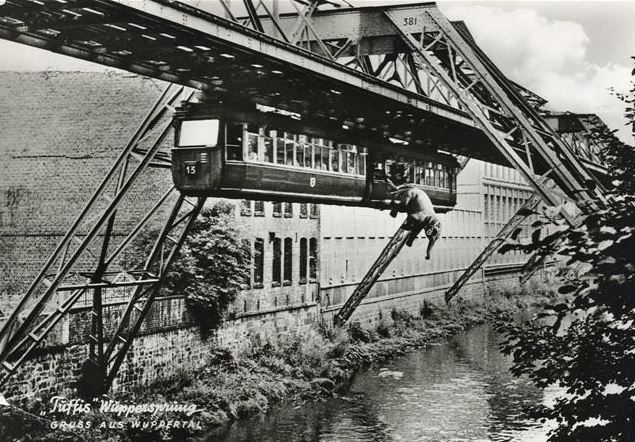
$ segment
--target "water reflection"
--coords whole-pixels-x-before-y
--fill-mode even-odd
[[[528,380],[513,378],[508,371],[510,360],[498,351],[499,337],[492,327],[485,325],[474,328],[443,343],[430,345],[426,349],[398,359],[382,367],[376,367],[359,374],[345,397],[328,400],[322,403],[284,407],[259,419],[237,422],[210,435],[209,440],[248,441],[417,441],[544,440],[544,430],[527,419],[526,407],[543,401],[543,393],[531,385]]]

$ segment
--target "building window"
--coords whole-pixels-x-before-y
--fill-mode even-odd
[[[278,202],[277,203],[273,203],[273,216],[276,217],[280,217],[282,213],[282,204]]]
[[[308,216],[308,207],[307,203],[301,203],[300,206],[300,218],[307,218]]]
[[[264,240],[261,238],[256,238],[254,244],[254,251],[253,256],[254,260],[253,262],[254,274],[253,278],[255,288],[260,288],[263,286],[264,264]]]
[[[282,256],[281,245],[281,238],[274,238],[273,243],[273,250],[272,273],[272,286],[279,286],[281,282],[281,260]]]
[[[506,196],[502,196],[501,203],[501,220],[499,221],[505,221],[507,217],[508,208],[507,205],[508,207],[507,201],[508,203],[508,199]]]
[[[501,196],[497,195],[496,196],[496,211],[495,220],[498,222],[500,222],[502,218],[501,211]]]
[[[246,251],[251,261],[252,257],[251,243],[249,239],[243,239],[242,242],[243,246]],[[250,289],[252,286],[252,279],[250,274],[249,276],[245,277],[244,283],[245,285],[244,289],[245,288]]]
[[[288,202],[286,202],[284,206],[284,217],[287,218],[291,218],[293,215],[293,207],[292,203]]]
[[[288,237],[284,239],[284,285],[290,285],[292,280],[292,271],[293,267],[292,262],[293,257],[292,248],[292,238]]]
[[[265,215],[264,210],[264,201],[255,201],[254,204],[254,216],[263,216]]]
[[[485,221],[489,221],[489,216],[488,195],[484,195],[484,201],[483,216]]]
[[[315,281],[317,277],[317,241],[315,238],[311,238],[309,244],[309,277],[311,281]]]
[[[310,217],[313,218],[317,218],[318,216],[318,205],[313,203],[311,203],[310,206]]]
[[[251,201],[249,200],[242,200],[240,206],[240,212],[241,216],[250,216],[251,214]]]
[[[307,271],[308,255],[307,238],[300,238],[300,258],[299,269],[300,275],[299,273],[300,283],[302,284],[306,283],[307,279]]]

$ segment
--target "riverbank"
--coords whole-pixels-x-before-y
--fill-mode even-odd
[[[533,304],[545,298],[544,289],[531,292],[491,294],[485,302],[477,303],[457,298],[449,308],[423,304],[418,316],[394,309],[373,328],[363,328],[354,323],[345,329],[308,328],[283,336],[251,352],[235,356],[225,349],[215,349],[204,369],[196,372],[183,373],[155,383],[143,389],[119,395],[114,399],[123,404],[160,404],[169,403],[188,404],[200,411],[186,418],[181,410],[166,413],[155,419],[156,425],[145,428],[134,428],[138,415],[119,416],[104,412],[91,411],[82,415],[46,414],[45,418],[39,417],[44,410],[50,411],[50,405],[38,402],[29,405],[29,409],[36,417],[28,416],[16,410],[4,412],[1,421],[3,433],[11,439],[29,434],[31,440],[109,440],[181,440],[206,434],[213,427],[266,412],[282,401],[311,401],[334,395],[345,388],[356,371],[370,364],[383,362],[449,336],[480,323],[502,319],[526,310]],[[67,425],[63,428],[51,429],[51,421],[84,422],[83,426]],[[176,428],[174,422],[194,421],[196,425],[179,424]]]

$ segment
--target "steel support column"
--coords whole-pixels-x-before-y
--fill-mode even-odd
[[[449,303],[452,298],[457,295],[459,291],[488,259],[520,225],[527,217],[529,213],[537,208],[541,200],[539,194],[534,194],[524,204],[511,218],[507,223],[470,265],[462,275],[458,278],[450,289],[445,293],[445,300]]]
[[[373,264],[355,290],[335,316],[333,321],[334,325],[338,327],[343,325],[351,316],[359,305],[367,295],[373,286],[388,266],[399,253],[405,244],[411,233],[412,226],[408,226],[408,220],[406,220],[392,237],[379,256]]]

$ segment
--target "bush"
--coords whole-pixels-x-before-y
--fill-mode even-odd
[[[191,314],[204,331],[216,329],[220,325],[229,306],[249,277],[250,267],[250,249],[240,238],[239,232],[234,228],[233,205],[224,201],[220,201],[210,207],[204,208],[195,221],[178,255],[166,275],[161,290],[161,295],[172,296],[183,296]],[[148,254],[160,229],[155,227],[149,229],[138,238],[127,257],[128,266],[142,262]]]
[[[178,258],[166,278],[165,286],[171,293],[184,295],[190,311],[204,330],[212,330],[220,325],[227,309],[249,277],[250,256],[248,247],[240,240],[238,231],[233,227],[235,223],[231,215],[233,208],[221,202],[202,212],[195,222]]]
[[[350,322],[348,330],[350,338],[354,342],[361,342],[366,343],[375,342],[377,339],[372,330],[367,329],[362,327],[359,322]]]
[[[422,304],[420,305],[419,312],[421,318],[423,319],[431,317],[433,315],[434,311],[430,304],[430,303],[425,300],[424,300]]]
[[[382,318],[378,323],[376,327],[376,331],[380,338],[390,338],[391,336],[391,331],[392,325],[387,320]]]
[[[409,326],[414,324],[419,320],[413,314],[404,309],[398,309],[393,307],[391,311],[391,316],[392,320],[396,323],[401,323],[404,325]]]
[[[336,346],[327,340],[314,328],[310,327],[277,337],[253,352],[253,357],[258,363],[271,369],[276,372],[288,375],[294,374],[302,378],[309,379],[319,375],[327,362],[332,349]]]

